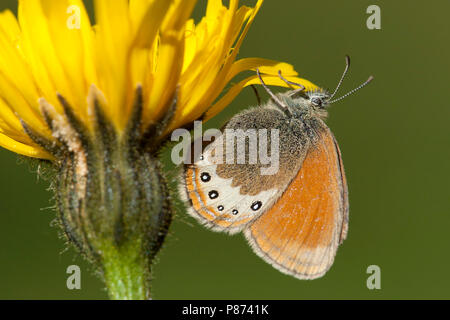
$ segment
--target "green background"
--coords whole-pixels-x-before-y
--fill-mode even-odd
[[[350,191],[350,221],[348,238],[339,249],[334,266],[323,278],[311,281],[300,281],[277,271],[253,254],[242,235],[232,236],[210,232],[182,213],[177,216],[154,270],[153,290],[155,299],[342,299],[450,298],[450,203],[449,199],[450,171],[450,131],[449,126],[450,108],[448,96],[450,57],[450,2],[445,0],[429,2],[403,1],[266,0],[240,52],[240,57],[264,57],[292,63],[302,76],[322,86],[333,89],[344,67],[344,54],[352,56],[352,68],[341,92],[352,89],[373,74],[376,81],[355,95],[332,107],[328,123],[338,139],[343,155]],[[27,164],[18,164],[17,155],[0,149],[0,299],[103,299],[107,297],[100,281],[91,274],[87,265],[70,250],[65,252],[63,241],[58,238],[56,228],[49,226],[55,214],[49,209],[51,193],[47,191],[47,183],[38,180]],[[211,125],[218,125],[240,110],[256,102],[251,89],[246,89]],[[70,292],[66,287],[66,267],[72,264],[80,265],[82,270],[82,290]],[[366,9],[371,3],[381,6],[381,30],[368,30],[366,26]],[[368,290],[366,286],[366,268],[374,264],[381,267],[381,290]],[[1,0],[0,9],[16,7],[15,1]],[[200,0],[196,15],[202,14],[205,2]]]

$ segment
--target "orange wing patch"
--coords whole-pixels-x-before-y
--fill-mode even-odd
[[[341,237],[345,238],[348,208],[347,189],[343,168],[338,147],[332,133],[326,128],[316,146],[310,148],[300,171],[274,206],[255,221],[245,232],[246,236],[256,253],[281,271],[303,279],[313,279],[321,276],[331,267]]]

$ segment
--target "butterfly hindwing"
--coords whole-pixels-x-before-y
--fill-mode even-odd
[[[269,203],[265,200],[271,198],[277,193],[277,189],[266,190],[257,195],[243,194],[240,192],[241,188],[233,185],[233,180],[220,177],[217,173],[217,164],[214,163],[212,152],[217,144],[221,144],[223,139],[219,139],[206,147],[201,158],[196,161],[193,165],[187,165],[185,172],[185,187],[188,199],[192,202],[190,210],[190,214],[206,226],[218,231],[225,231],[229,233],[235,233],[240,231],[247,225],[259,216],[263,212],[268,209]]]
[[[344,240],[347,231],[348,213],[348,199],[346,182],[339,149],[330,130],[325,128],[316,144],[310,148],[300,170],[295,178],[274,206],[262,215],[245,230],[245,235],[255,252],[265,260],[281,271],[301,279],[313,279],[321,276],[332,266],[338,245]]]

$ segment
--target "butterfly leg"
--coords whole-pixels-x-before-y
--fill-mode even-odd
[[[251,85],[252,88],[255,94],[257,101],[257,105],[260,106],[261,104],[261,99],[259,95],[259,92],[258,92],[256,87],[253,85]]]
[[[289,97],[293,97],[302,92],[305,90],[305,87],[301,84],[290,81],[285,78],[284,77],[281,72],[281,70],[279,70],[278,73],[279,77],[286,83],[289,85],[294,85],[299,87],[300,88],[293,91],[289,94]]]
[[[271,97],[274,102],[280,107],[286,110],[288,110],[288,107],[271,91],[265,83],[261,76],[259,69],[257,67],[256,71],[259,79],[262,85],[266,91]]]

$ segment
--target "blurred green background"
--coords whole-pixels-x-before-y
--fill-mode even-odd
[[[153,290],[155,299],[342,299],[450,298],[450,274],[450,140],[448,87],[450,83],[450,2],[446,0],[427,2],[402,1],[266,0],[240,51],[240,57],[264,57],[292,63],[302,76],[322,86],[333,89],[344,68],[344,54],[352,56],[352,68],[341,92],[352,89],[373,74],[376,80],[357,94],[332,107],[328,123],[338,139],[343,155],[350,191],[350,226],[348,238],[339,249],[334,266],[323,278],[311,281],[300,281],[279,272],[253,254],[242,235],[232,236],[210,232],[185,215],[177,216],[154,270]],[[49,209],[51,193],[47,191],[47,183],[38,180],[27,164],[18,164],[17,155],[0,149],[0,299],[103,299],[107,297],[100,281],[91,274],[87,265],[70,250],[65,252],[63,241],[57,237],[57,229],[49,226],[55,214]],[[218,125],[240,110],[256,103],[252,89],[246,89],[211,125]],[[82,270],[82,290],[70,292],[66,287],[66,267],[72,264],[80,265]],[[366,7],[375,3],[381,7],[381,30],[368,30],[366,26]],[[381,267],[381,290],[368,290],[366,286],[366,268],[374,264]],[[17,2],[1,0],[0,9],[11,8],[16,11]],[[206,1],[200,0],[195,15],[200,16],[203,12]],[[241,1],[251,5],[255,1]]]

